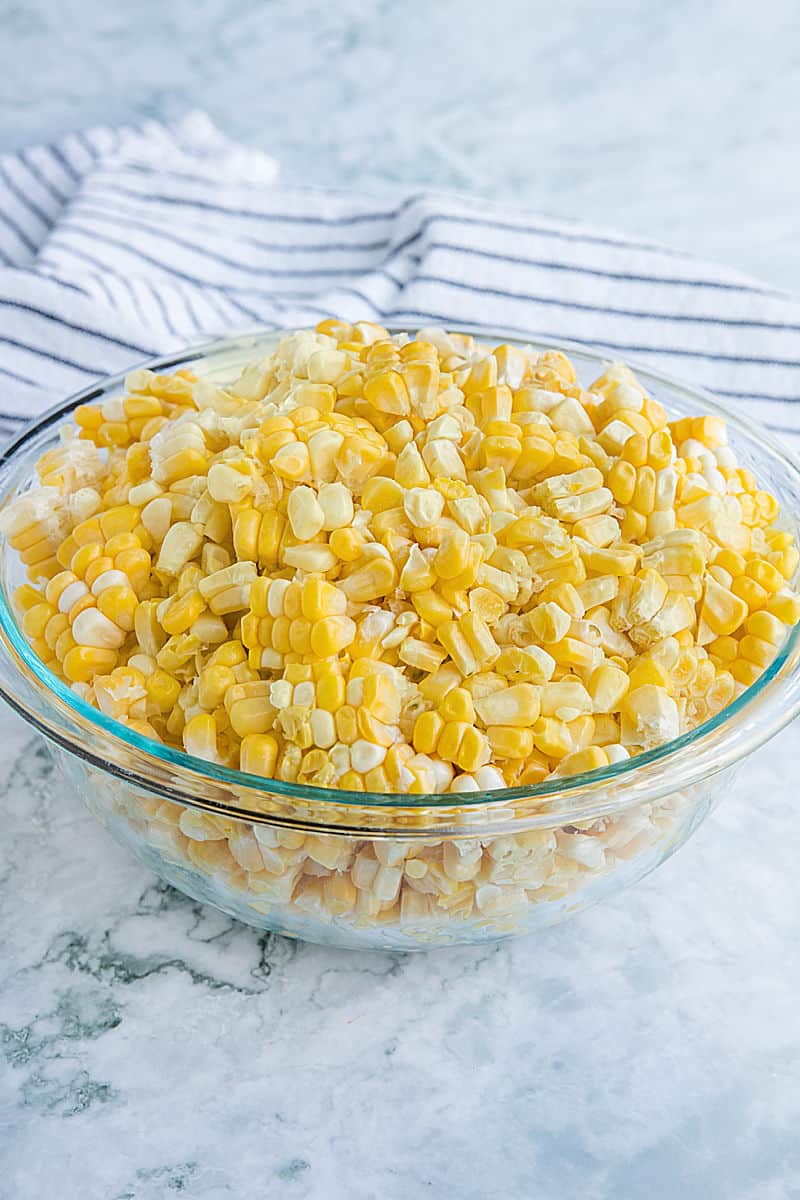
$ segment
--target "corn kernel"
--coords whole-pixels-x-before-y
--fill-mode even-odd
[[[21,495],[0,517],[12,548],[41,586],[17,589],[20,623],[34,650],[85,699],[145,735],[262,777],[363,791],[485,791],[598,769],[655,746],[717,713],[767,668],[800,615],[800,601],[790,583],[800,561],[791,533],[774,528],[779,506],[729,451],[719,417],[687,417],[671,422],[627,368],[615,363],[585,392],[564,354],[478,345],[469,337],[433,329],[407,342],[372,324],[331,320],[288,338],[226,389],[187,373],[133,372],[127,395],[75,410],[79,446],[103,451],[86,487],[67,443],[43,454],[37,471],[45,492]],[[295,901],[392,921],[391,910],[489,911],[497,900],[483,876],[482,855],[449,843],[443,858],[385,859],[390,842],[358,855],[357,872],[337,842],[316,838],[307,854],[328,878],[303,873]],[[214,824],[214,840],[189,837],[191,862],[253,880],[285,870],[274,842],[224,834]],[[284,831],[276,846],[295,852],[305,836]]]

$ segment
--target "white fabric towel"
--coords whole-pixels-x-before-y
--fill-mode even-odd
[[[515,209],[433,192],[385,198],[327,189],[283,187],[275,183],[277,165],[269,156],[226,140],[200,112],[168,127],[151,122],[138,129],[99,128],[0,158],[0,435],[101,375],[119,371],[146,357],[258,324],[275,327],[308,325],[326,316],[391,321],[405,325],[478,323],[551,339],[579,341],[607,348],[610,355],[654,366],[710,390],[795,444],[800,444],[800,301],[730,269],[585,224],[569,224]]]

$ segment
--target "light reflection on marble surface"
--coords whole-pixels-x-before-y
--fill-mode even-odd
[[[0,1197],[204,1198],[323,1197],[605,1198],[779,1200],[800,1193],[800,953],[796,764],[799,735],[791,729],[744,766],[732,796],[678,855],[633,891],[533,940],[412,957],[335,952],[260,935],[163,887],[116,846],[54,775],[40,742],[16,719],[3,712],[0,807]],[[495,3],[269,4],[239,0],[110,6],[87,0],[69,20],[47,0],[1,6],[6,62],[0,76],[0,145],[20,145],[92,121],[169,114],[191,103],[207,108],[225,131],[264,146],[284,162],[284,178],[345,186],[423,183],[472,190],[672,242],[793,288],[800,260],[796,192],[797,6],[778,0],[703,8],[690,4]],[[47,60],[47,90],[35,66]]]

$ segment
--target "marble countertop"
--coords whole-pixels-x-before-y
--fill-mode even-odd
[[[337,952],[260,935],[166,888],[115,845],[55,774],[40,740],[9,713],[1,714],[0,786],[0,1200],[88,1197],[112,1200],[408,1197],[614,1200],[779,1200],[800,1194],[800,959],[795,767],[800,742],[791,728],[744,765],[732,794],[678,855],[636,888],[552,931],[514,943],[409,957]],[[6,61],[0,74],[0,148],[46,139],[81,123],[171,114],[193,103],[208,109],[222,129],[274,152],[289,180],[374,187],[420,182],[504,197],[560,216],[586,217],[718,258],[792,289],[800,262],[796,110],[800,84],[795,5],[787,0],[709,6],[570,0],[556,7],[517,0],[418,3],[265,4],[250,0],[116,6],[88,0],[69,16],[46,0],[0,4]]]
[[[281,160],[285,180],[379,189],[388,183],[460,189],[640,234],[752,272],[792,291],[800,274],[800,210],[796,201],[800,77],[795,0],[738,0],[706,5],[684,0],[658,5],[649,0],[561,0],[496,0],[490,7],[478,0],[407,0],[399,7],[386,0],[272,0],[139,0],[131,6],[84,0],[68,12],[50,0],[0,0],[3,34],[0,56],[0,148],[46,139],[82,124],[167,115],[193,105],[206,109],[225,132],[260,146]]]
[[[797,917],[800,907],[795,792],[788,780],[799,747],[791,729],[744,765],[732,795],[678,854],[636,888],[556,929],[515,942],[407,956],[334,951],[257,933],[168,889],[129,857],[60,782],[40,740],[17,720],[4,717],[0,796],[0,928],[5,946],[0,984],[0,1195],[5,1200],[40,1200],[44,1196],[155,1200],[173,1195],[212,1200],[271,1197],[467,1197],[471,1200],[649,1197],[653,1200],[784,1200],[800,1190],[798,1055],[800,968]]]

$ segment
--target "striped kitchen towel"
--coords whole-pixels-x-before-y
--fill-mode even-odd
[[[0,434],[101,375],[123,370],[138,360],[216,335],[258,325],[274,327],[307,325],[329,315],[408,324],[485,324],[550,339],[580,341],[607,348],[610,355],[653,366],[707,388],[800,446],[800,301],[737,272],[663,247],[583,224],[564,223],[516,209],[429,191],[380,199],[355,192],[279,186],[273,159],[224,139],[203,114],[194,113],[169,128],[152,122],[135,129],[98,128],[0,158]]]

